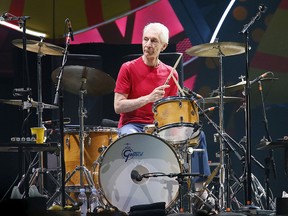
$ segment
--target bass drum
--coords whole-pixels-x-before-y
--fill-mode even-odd
[[[174,201],[178,195],[179,189],[179,184],[175,177],[169,177],[166,175],[173,173],[181,173],[181,167],[177,155],[171,146],[162,139],[146,133],[133,133],[121,137],[110,145],[103,154],[103,158],[99,167],[99,179],[100,187],[104,195],[105,202],[107,202],[116,207],[120,210],[125,212],[129,212],[131,206],[142,204],[151,204],[157,202],[165,202],[168,208]],[[144,174],[148,174],[150,173],[156,174],[152,177],[138,179]]]

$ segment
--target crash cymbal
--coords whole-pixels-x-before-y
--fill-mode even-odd
[[[33,107],[31,108],[37,108],[39,104],[40,103],[32,100],[25,101],[12,99],[0,99],[0,102],[6,104],[18,106],[21,106],[27,108]],[[59,107],[57,106],[44,103],[42,103],[43,107],[43,109],[56,109]]]
[[[197,100],[201,103],[210,104],[210,103],[215,104],[219,104],[220,101],[220,97],[218,96],[214,96],[216,97],[209,97]],[[235,102],[244,100],[243,98],[239,97],[233,97],[227,96],[223,96],[223,102],[226,103],[231,102]]]
[[[229,86],[225,87],[226,90],[233,91],[243,91],[246,84],[246,81],[244,80],[236,84]],[[269,81],[278,80],[278,78],[262,78],[261,81]]]
[[[210,57],[230,56],[244,53],[245,51],[245,45],[241,43],[231,42],[216,42],[214,43],[210,43],[197,45],[190,48],[185,51],[186,53],[187,54],[191,56]]]
[[[29,51],[34,52],[42,55],[46,55],[61,56],[64,54],[64,48],[48,43],[44,42],[41,42],[33,40],[27,40],[26,48],[28,52]],[[12,44],[19,48],[23,49],[23,43],[22,39],[16,39],[12,41]]]
[[[67,91],[74,94],[79,94],[81,90],[86,90],[86,94],[91,95],[104,95],[112,92],[115,86],[115,82],[113,78],[108,74],[96,69],[90,67],[75,65],[69,65],[64,67],[62,81],[63,88]],[[58,83],[58,77],[61,67],[60,67],[52,72],[52,79],[54,83]]]

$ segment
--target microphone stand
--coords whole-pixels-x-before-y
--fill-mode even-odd
[[[64,109],[63,90],[61,84],[62,78],[63,76],[65,63],[67,62],[68,48],[70,41],[71,37],[69,31],[69,33],[66,40],[66,44],[63,57],[62,60],[62,64],[59,73],[57,77],[58,80],[56,90],[54,101],[55,106],[59,103],[59,125],[60,131],[61,149],[60,153],[61,165],[61,171],[62,169],[61,176],[61,201],[62,207],[65,207],[65,193],[66,195],[65,186],[65,180],[66,172],[65,168],[64,151],[64,121],[63,123]]]
[[[28,103],[23,102],[27,100],[27,98],[30,99],[31,94],[30,89],[31,91],[30,84],[27,55],[27,46],[26,27],[26,23],[27,19],[30,19],[30,16],[15,16],[9,13],[5,13],[5,14],[4,18],[2,14],[2,16],[4,19],[4,21],[18,21],[19,28],[23,29],[22,39],[23,43],[23,65],[24,63],[23,69],[24,67],[23,74],[23,84],[25,85],[26,81],[27,83],[27,88],[25,87],[24,91],[27,90],[27,94],[23,94],[22,97],[23,105],[24,103],[23,109],[27,109],[28,110],[27,115],[23,120],[22,129],[21,127],[22,132],[21,132],[23,137],[27,137],[27,134],[29,134],[29,127],[24,128],[25,124],[28,126],[28,125],[27,121],[31,114],[29,107],[24,106]],[[27,178],[28,174],[24,180],[24,189],[23,196],[29,197],[29,179]],[[22,166],[22,173],[25,177],[25,163],[23,163]],[[25,77],[27,77],[27,80],[25,80]]]
[[[238,32],[244,35],[245,35],[246,44],[245,48],[246,58],[246,75],[245,94],[246,110],[245,114],[246,132],[247,145],[245,161],[246,169],[246,179],[245,198],[245,202],[247,205],[251,205],[252,201],[252,188],[251,183],[252,179],[251,174],[251,115],[250,94],[250,86],[248,68],[249,70],[249,32],[248,30],[253,23],[261,17],[261,14],[265,12],[267,8],[263,5],[260,5],[258,9],[259,9],[255,17],[253,17],[249,23],[245,25],[241,32]]]
[[[269,155],[265,160],[266,167],[265,172],[265,182],[266,188],[265,186],[266,192],[266,209],[269,210],[270,208],[270,201],[269,197],[270,187],[270,169],[271,167],[274,175],[274,178],[276,178],[276,168],[274,159],[273,154],[273,149],[270,148],[269,151]],[[266,135],[266,139],[270,142],[272,142],[271,135],[270,137],[268,126],[268,122],[265,107],[262,84],[261,80],[258,81],[258,82],[262,105],[264,122]]]

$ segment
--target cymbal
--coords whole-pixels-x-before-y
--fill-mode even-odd
[[[216,42],[214,43],[209,43],[197,45],[190,48],[185,51],[186,53],[187,54],[191,56],[210,57],[230,56],[244,53],[245,51],[245,45],[241,43],[233,42]]]
[[[64,54],[64,48],[48,43],[44,42],[41,42],[33,40],[27,40],[26,43],[27,43],[26,46],[27,51],[29,51],[37,53],[42,55],[46,55],[61,56]],[[19,48],[24,49],[23,47],[23,43],[22,39],[16,39],[12,41],[12,44]]]
[[[236,84],[225,87],[225,89],[229,90],[230,91],[243,91],[244,89],[245,84],[246,86],[246,81],[244,80]],[[261,81],[269,81],[278,80],[278,78],[262,78]]]
[[[109,93],[113,91],[115,87],[115,82],[113,78],[108,74],[101,71],[97,69],[89,67],[76,65],[69,65],[64,67],[62,81],[63,86],[64,90],[74,94],[79,94],[80,90],[85,90],[88,95],[104,95]],[[57,83],[59,74],[61,69],[61,66],[52,72],[52,79],[54,83]]]
[[[33,108],[37,108],[39,104],[39,102],[31,100],[26,101],[10,99],[0,99],[0,102],[6,104],[12,105],[25,107],[28,108],[32,107]],[[42,102],[43,108],[44,109],[57,109],[58,107],[58,106],[47,104]]]
[[[219,104],[220,100],[220,97],[218,96],[214,96],[216,97],[209,97],[197,100],[201,103],[206,103],[204,104],[208,103]],[[245,100],[241,97],[235,97],[227,96],[223,96],[223,102],[226,103],[231,102],[235,102]]]

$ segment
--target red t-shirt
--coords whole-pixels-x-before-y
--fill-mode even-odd
[[[125,63],[121,66],[116,83],[115,90],[113,91],[117,93],[128,94],[128,99],[132,99],[141,97],[149,94],[157,87],[164,84],[169,75],[173,68],[171,66],[167,65],[162,62],[156,67],[147,66],[143,61],[142,56],[136,59]],[[152,110],[153,104],[154,103],[150,103],[138,109],[131,112],[125,113],[121,113],[118,126],[119,128],[128,123],[134,122],[135,123],[153,124],[154,118],[154,114]],[[170,96],[177,96],[178,92],[178,89],[172,77],[169,81],[170,87],[165,89],[165,97]],[[178,81],[178,73],[174,69],[173,75]]]

